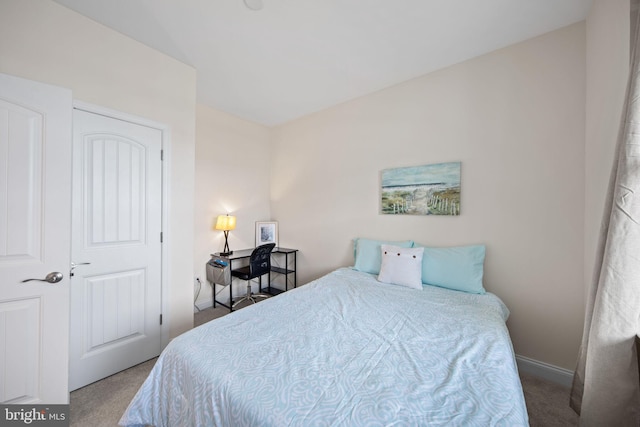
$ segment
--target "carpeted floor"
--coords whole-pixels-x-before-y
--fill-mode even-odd
[[[520,373],[521,382],[523,387],[531,427],[554,427],[577,426],[579,417],[569,406],[569,399],[570,389],[531,375]]]
[[[122,414],[155,363],[156,359],[153,359],[77,390],[71,393],[71,426],[85,427],[116,426]],[[578,416],[568,407],[569,395],[569,389],[534,376],[520,373],[521,379],[530,419],[530,427],[561,427],[578,425]],[[225,315],[228,311],[223,308],[210,308],[194,314],[195,327],[218,317]]]

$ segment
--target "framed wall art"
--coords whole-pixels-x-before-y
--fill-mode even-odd
[[[257,247],[261,245],[270,243],[274,243],[278,246],[278,223],[274,221],[263,221],[259,222],[256,222],[255,245]]]
[[[420,166],[386,169],[381,172],[380,207],[380,214],[399,215],[460,215],[461,162],[450,162]]]

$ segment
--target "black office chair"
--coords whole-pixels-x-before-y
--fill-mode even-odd
[[[254,294],[251,288],[251,280],[258,278],[261,292],[262,281],[261,283],[262,275],[270,274],[271,266],[271,253],[275,246],[274,242],[259,246],[254,249],[250,256],[249,265],[232,270],[231,275],[247,282],[247,288],[246,295],[239,299],[232,304],[234,308],[240,303],[244,301],[250,301],[256,303],[256,298],[268,298],[270,295],[260,293]]]

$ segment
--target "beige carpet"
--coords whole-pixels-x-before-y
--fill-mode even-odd
[[[575,412],[569,407],[569,399],[570,389],[531,375],[520,373],[521,382],[523,387],[531,427],[554,427],[577,426],[579,418]]]
[[[71,426],[85,427],[116,426],[122,414],[155,363],[156,359],[153,359],[77,390],[71,393]],[[521,373],[521,379],[529,414],[531,427],[578,426],[578,416],[568,407],[569,397],[569,389],[533,376]],[[196,326],[200,325],[225,314],[229,311],[223,308],[209,308],[195,314],[194,321]]]

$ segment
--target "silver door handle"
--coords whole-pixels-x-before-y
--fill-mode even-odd
[[[48,274],[47,274],[45,278],[43,279],[26,279],[21,282],[22,283],[28,282],[31,281],[41,281],[51,283],[56,283],[60,282],[63,278],[63,274],[59,272],[52,272]]]

